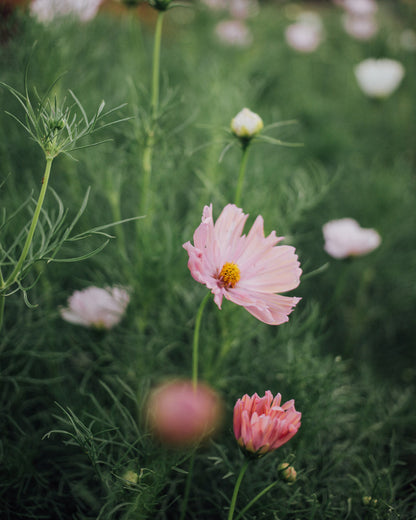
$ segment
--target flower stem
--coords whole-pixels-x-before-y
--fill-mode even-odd
[[[248,143],[243,146],[243,152],[240,165],[239,175],[236,192],[235,199],[235,205],[239,207],[241,203],[241,196],[245,173],[248,155],[249,143]]]
[[[196,318],[193,341],[193,353],[192,376],[192,380],[194,389],[196,389],[198,381],[198,362],[199,340],[199,334],[202,316],[204,308],[209,298],[211,293],[209,291],[202,301],[198,310]]]
[[[265,494],[277,484],[277,482],[274,482],[268,486],[259,493],[243,508],[237,516],[235,520],[239,520],[251,507],[256,502]]]
[[[180,519],[178,520],[184,520],[187,508],[188,501],[189,497],[191,484],[193,475],[193,471],[196,451],[194,450],[190,458],[189,468],[186,481],[183,501],[181,509]]]
[[[145,214],[148,211],[149,201],[150,182],[152,170],[152,160],[154,144],[155,128],[156,121],[158,117],[159,95],[160,58],[161,43],[164,12],[159,10],[156,25],[153,53],[151,99],[151,124],[147,136],[146,145],[143,154],[142,163],[144,174],[142,189],[142,210]]]
[[[160,55],[162,32],[163,21],[164,15],[164,11],[159,11],[156,23],[154,46],[153,59],[152,91],[152,96],[151,101],[153,122],[157,117],[158,106],[159,100],[159,86],[160,64]]]
[[[38,221],[47,189],[53,157],[46,157],[46,165],[44,175],[42,181],[42,185],[41,189],[35,210],[26,240],[22,251],[20,257],[13,270],[3,285],[3,287],[8,287],[17,281],[19,275],[21,270],[30,248]]]
[[[0,331],[1,331],[3,323],[3,319],[5,302],[5,296],[3,292],[1,292],[0,295]],[[2,287],[4,282],[3,278],[2,273],[0,268],[0,283]]]
[[[241,469],[235,485],[233,495],[231,501],[230,508],[228,516],[228,520],[232,520],[233,518],[238,492],[243,478],[249,464],[250,460],[246,459]]]

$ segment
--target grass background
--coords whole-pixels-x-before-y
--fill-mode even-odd
[[[115,228],[115,239],[97,256],[83,263],[39,265],[40,280],[28,297],[37,307],[30,310],[19,295],[8,296],[0,347],[1,377],[0,440],[0,510],[5,518],[114,519],[179,519],[190,452],[171,452],[150,439],[140,414],[148,389],[167,376],[190,376],[194,314],[206,291],[190,277],[182,243],[191,239],[205,204],[213,203],[215,216],[233,199],[240,158],[238,146],[233,146],[219,163],[231,118],[246,105],[261,116],[266,124],[295,118],[298,124],[272,131],[275,137],[305,143],[301,149],[255,143],[250,151],[242,204],[251,224],[258,213],[264,216],[266,234],[274,229],[296,248],[305,274],[294,294],[303,298],[285,326],[267,327],[227,301],[221,313],[210,301],[202,320],[200,373],[223,397],[226,409],[223,429],[211,443],[197,452],[187,519],[225,519],[242,458],[232,433],[232,407],[244,393],[282,392],[284,401],[293,398],[303,415],[301,431],[287,444],[249,469],[240,490],[236,514],[260,491],[276,480],[277,485],[242,516],[247,519],[410,519],[415,517],[415,311],[416,307],[415,146],[416,55],[399,47],[401,30],[414,26],[415,10],[407,3],[380,2],[378,34],[368,42],[358,42],[343,33],[340,10],[328,3],[305,5],[322,15],[326,38],[314,54],[298,54],[284,43],[284,28],[293,21],[293,2],[262,3],[258,15],[248,21],[255,42],[245,50],[222,45],[215,37],[214,26],[224,15],[197,6],[167,12],[162,43],[161,114],[153,162],[151,210],[145,219]],[[71,87],[91,115],[103,98],[109,108],[128,102],[119,115],[133,119],[105,132],[113,141],[75,154],[78,162],[60,156],[53,165],[51,184],[73,217],[90,185],[90,202],[78,226],[82,230],[115,220],[141,215],[141,161],[149,112],[149,93],[154,16],[141,7],[141,16],[104,11],[89,24],[64,19],[46,27],[20,12],[8,20],[8,38],[0,48],[0,79],[21,91],[25,67],[30,55],[29,83],[42,92],[64,71],[55,94],[62,98]],[[42,154],[5,111],[21,114],[12,96],[4,89],[0,90],[1,209],[11,213],[32,193],[36,196],[44,166]],[[92,285],[103,286],[117,284],[131,287],[132,299],[122,323],[106,334],[68,324],[60,319],[59,308],[73,291]],[[323,250],[322,226],[327,220],[349,216],[379,231],[384,242],[369,256],[347,261],[334,261]],[[403,62],[407,73],[398,91],[382,103],[368,99],[358,90],[352,67],[365,58],[386,56]],[[277,464],[289,459],[299,474],[294,486],[278,481]],[[69,246],[65,252],[76,256],[98,245],[92,237],[88,244]],[[138,485],[129,486],[121,479],[127,468],[139,473]],[[22,213],[15,217],[15,230],[24,226],[30,215]],[[49,191],[44,208],[56,212],[55,200]],[[364,507],[362,496],[373,496],[378,502]],[[14,239],[11,231],[1,236],[2,245]]]

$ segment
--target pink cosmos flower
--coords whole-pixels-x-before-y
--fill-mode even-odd
[[[127,291],[118,287],[104,289],[96,287],[90,287],[80,291],[76,291],[68,298],[68,307],[60,309],[61,316],[64,320],[74,324],[78,324],[87,327],[93,327],[99,329],[110,329],[119,323],[129,302],[130,297]]]
[[[94,18],[98,11],[102,0],[33,0],[30,6],[31,13],[41,21],[41,22],[46,23],[52,22],[55,17],[72,15],[76,16],[82,21],[88,21]]]
[[[301,424],[301,413],[295,410],[294,400],[291,400],[281,405],[281,395],[278,393],[274,399],[272,394],[268,389],[263,397],[259,397],[257,393],[250,397],[246,394],[242,398],[238,400],[234,408],[233,424],[234,434],[239,445],[247,451],[260,457],[278,448],[290,440],[297,432]]]
[[[184,380],[174,380],[163,384],[152,391],[147,403],[147,415],[152,432],[162,441],[170,445],[179,447],[199,442],[213,434],[221,421],[222,411],[222,404],[216,392],[203,383],[194,388],[192,381]]]
[[[339,259],[345,258],[351,256],[360,256],[369,253],[378,247],[381,242],[381,238],[377,231],[373,229],[367,229],[361,228],[359,224],[353,219],[347,217],[342,219],[329,221],[323,227],[323,233],[325,241],[324,248],[327,253],[333,257]]]
[[[194,279],[208,287],[214,295],[214,301],[220,309],[223,297],[243,307],[262,322],[276,326],[289,320],[288,316],[301,298],[283,296],[275,293],[289,291],[299,286],[301,271],[294,247],[284,245],[276,246],[284,237],[277,237],[275,231],[265,238],[263,227],[263,218],[258,216],[247,236],[241,234],[248,216],[239,208],[232,204],[226,205],[214,225],[211,205],[204,207],[201,223],[193,235],[194,246],[189,241],[182,245],[187,250],[189,257],[188,266]]]

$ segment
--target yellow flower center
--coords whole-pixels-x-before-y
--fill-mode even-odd
[[[227,288],[234,288],[237,283],[240,279],[240,270],[238,266],[234,263],[226,262],[223,266],[219,274],[219,278]]]

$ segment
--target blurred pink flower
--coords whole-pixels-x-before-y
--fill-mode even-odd
[[[376,19],[372,16],[367,16],[355,15],[348,13],[343,17],[343,25],[346,32],[351,36],[359,40],[366,40],[371,38],[377,33],[378,29],[378,25]]]
[[[373,229],[367,229],[361,228],[359,224],[353,219],[347,217],[342,219],[329,221],[323,227],[323,233],[325,241],[324,248],[327,253],[333,257],[339,259],[345,258],[351,256],[360,256],[369,253],[378,247],[381,242],[381,236]]]
[[[311,12],[304,12],[299,15],[297,21],[286,28],[285,33],[286,43],[299,52],[309,53],[315,51],[320,44],[323,38],[322,24],[319,16]]]
[[[68,299],[68,307],[60,309],[61,316],[64,320],[74,324],[101,329],[110,329],[119,323],[130,300],[130,296],[126,290],[118,287],[104,289],[96,287],[90,287],[83,290],[74,292]]]
[[[264,237],[263,218],[258,216],[247,236],[241,234],[248,216],[239,208],[232,204],[226,205],[214,225],[211,206],[204,206],[202,222],[193,234],[194,246],[189,241],[183,245],[189,256],[188,266],[194,279],[208,287],[214,295],[214,301],[220,309],[223,297],[243,307],[250,313],[264,323],[276,325],[286,322],[295,305],[299,302],[300,298],[283,296],[274,293],[290,291],[298,286],[301,273],[297,256],[293,247],[284,245],[276,246],[284,237],[277,237],[274,230],[268,237]]]
[[[252,34],[247,26],[243,21],[239,20],[226,20],[218,23],[215,29],[216,34],[220,40],[222,42],[228,45],[240,47],[245,47],[250,46],[253,40]]]
[[[148,400],[146,410],[150,426],[156,436],[162,441],[173,446],[184,446],[202,441],[215,432],[221,421],[222,413],[222,404],[217,394],[208,385],[200,384],[194,389],[193,382],[186,380],[174,380],[163,384],[152,391]]]
[[[31,13],[35,16],[42,22],[46,23],[51,22],[54,18],[62,16],[73,15],[77,16],[82,21],[87,21],[95,17],[97,13],[102,0],[32,0],[30,7]]]
[[[234,408],[233,427],[235,437],[239,445],[247,451],[260,457],[278,448],[290,440],[297,432],[301,424],[301,413],[295,410],[294,400],[291,400],[281,405],[281,395],[278,393],[274,399],[272,394],[269,390],[265,392],[265,396],[261,398],[256,393],[251,397],[246,394],[242,398],[238,400]]]

